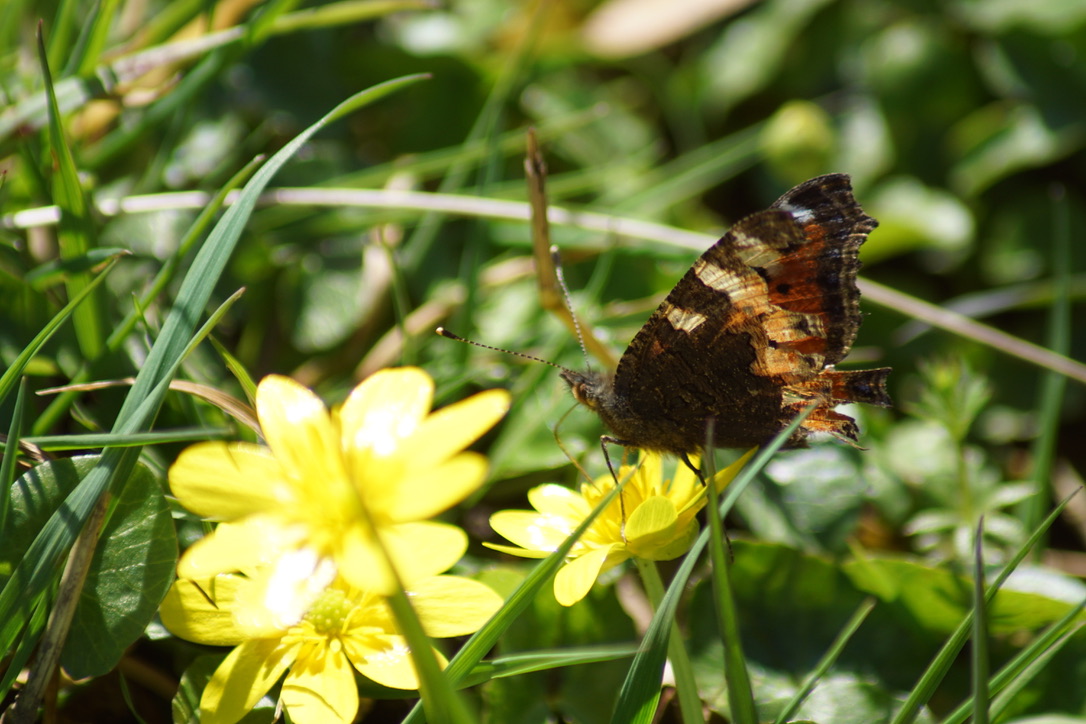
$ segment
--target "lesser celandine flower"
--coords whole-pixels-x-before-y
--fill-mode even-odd
[[[490,390],[431,413],[433,382],[423,370],[408,367],[378,371],[355,388],[341,407],[331,413],[313,392],[283,376],[266,376],[257,387],[256,406],[266,446],[243,443],[205,442],[185,449],[169,472],[170,487],[184,507],[210,519],[235,522],[224,532],[221,527],[188,550],[179,564],[178,577],[205,581],[220,573],[248,569],[284,551],[305,549],[333,562],[337,571],[351,586],[388,594],[396,586],[386,553],[404,584],[447,569],[461,557],[467,546],[466,534],[456,526],[425,521],[462,500],[485,480],[486,458],[463,449],[490,428],[508,409],[509,395],[503,390]]]
[[[638,467],[623,466],[618,474],[619,480],[627,480],[620,494],[596,518],[570,551],[568,560],[555,577],[554,594],[560,604],[570,606],[583,598],[601,573],[632,557],[650,560],[670,560],[687,552],[698,534],[697,513],[705,505],[707,492],[692,470],[678,462],[673,478],[665,480],[661,455],[643,451]],[[523,557],[543,558],[555,550],[597,506],[614,487],[614,479],[609,473],[575,491],[557,484],[545,484],[532,489],[527,495],[535,511],[513,510],[500,511],[491,516],[490,523],[494,530],[520,547],[486,544],[492,548]],[[718,490],[731,481],[752,454],[753,450],[714,477]],[[698,457],[690,457],[693,464],[699,465]]]
[[[330,724],[354,721],[360,703],[353,670],[387,687],[417,689],[418,681],[406,642],[398,631],[384,597],[354,587],[338,576],[330,560],[305,549],[289,552],[268,565],[243,573],[220,574],[204,581],[177,580],[159,609],[164,625],[178,636],[198,643],[235,647],[214,673],[201,696],[201,724],[231,724],[242,718],[283,677],[280,702],[297,724]],[[474,633],[502,604],[500,597],[481,583],[454,576],[435,576],[413,580],[407,593],[425,631],[436,638]]]

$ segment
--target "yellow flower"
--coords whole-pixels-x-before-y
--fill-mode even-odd
[[[466,551],[467,537],[457,526],[425,521],[465,498],[483,483],[487,466],[484,456],[462,450],[490,428],[508,410],[509,396],[504,390],[491,390],[431,413],[433,382],[423,370],[409,367],[379,371],[358,385],[340,408],[330,413],[313,392],[282,376],[268,376],[258,385],[256,407],[267,447],[246,443],[205,442],[186,449],[169,471],[170,488],[185,507],[212,520],[235,522],[229,527],[222,526],[190,548],[179,563],[178,577],[206,581],[217,574],[245,570],[274,559],[286,551],[309,550],[332,561],[339,574],[354,587],[387,594],[397,585],[381,549],[387,552],[405,584],[447,570]]]
[[[698,534],[697,513],[705,505],[707,492],[692,471],[680,462],[672,479],[664,479],[661,455],[642,451],[638,467],[622,466],[618,476],[621,481],[629,478],[620,494],[597,517],[573,547],[565,564],[554,578],[554,595],[561,605],[570,606],[583,598],[601,573],[632,557],[650,560],[669,560],[680,556],[690,548]],[[597,506],[614,486],[614,480],[609,473],[576,492],[558,484],[543,484],[529,491],[529,501],[535,510],[506,510],[492,514],[490,524],[495,531],[520,547],[486,544],[491,548],[523,557],[543,558],[555,550]],[[736,462],[715,476],[715,484],[720,490],[730,482],[755,451],[751,450]],[[691,457],[693,464],[698,466],[699,458]]]
[[[253,575],[222,574],[200,582],[182,579],[175,582],[159,610],[164,625],[177,636],[202,644],[235,647],[215,672],[203,692],[200,705],[202,724],[231,724],[242,718],[282,677],[281,703],[297,724],[352,722],[357,714],[359,698],[352,668],[374,681],[393,688],[414,689],[419,685],[406,642],[397,629],[384,597],[353,587],[336,574],[329,561],[305,549],[286,554],[271,564],[254,570]],[[482,583],[454,576],[435,576],[414,581],[407,592],[426,632],[435,638],[472,634],[503,604],[501,598]]]

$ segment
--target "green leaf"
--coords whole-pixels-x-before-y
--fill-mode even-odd
[[[161,481],[145,466],[137,465],[117,499],[101,534],[81,595],[61,661],[66,671],[75,678],[102,675],[113,669],[126,650],[144,631],[173,581],[178,552],[176,533]]]
[[[197,658],[185,669],[171,703],[174,724],[199,724],[199,703],[203,691],[214,672],[224,659],[224,655],[205,655]]]
[[[958,197],[950,193],[924,184],[914,177],[899,176],[885,180],[868,193],[865,204],[879,221],[878,231],[865,246],[863,256],[866,264],[919,249],[929,250],[939,255],[940,265],[945,266],[968,253],[974,240],[975,224],[972,212]]]
[[[21,476],[11,487],[10,527],[0,552],[0,570],[5,578],[22,556],[40,530],[59,505],[99,460],[101,456],[80,456],[49,461],[32,468]]]
[[[918,675],[926,656],[938,644],[936,635],[923,636],[888,618],[886,607],[881,606],[868,616],[870,604],[833,562],[779,545],[734,540],[732,576],[746,658],[760,721],[772,720],[792,711],[788,720],[808,718],[820,722],[855,721],[832,707],[837,696],[852,702],[868,721],[886,721],[896,710],[912,677]],[[687,639],[703,700],[713,710],[731,717],[724,673],[726,665],[714,599],[705,581],[697,585],[686,616],[689,623]],[[867,615],[866,624],[857,628],[860,618]],[[827,715],[836,710],[841,716]]]
[[[979,111],[966,119],[955,130],[954,135],[963,138],[970,137],[972,148],[951,171],[952,185],[967,196],[977,196],[998,181],[1025,169],[1044,167],[1081,148],[1086,132],[1081,123],[1055,126],[1033,105],[1020,105],[1009,107],[1001,105]]]
[[[874,557],[844,563],[842,570],[859,590],[866,591],[887,602],[893,602],[895,607],[921,628],[933,632],[947,633],[955,629],[972,608],[972,594],[970,580],[947,570],[904,559]],[[1073,604],[1044,595],[1010,590],[1006,586],[998,592],[989,608],[989,625],[993,634],[1008,633],[1045,626],[1063,615]]]
[[[146,466],[138,465],[114,505],[107,522],[103,527],[74,618],[62,658],[65,669],[76,678],[100,675],[114,668],[128,646],[141,635],[173,580],[177,556],[177,541],[171,515],[160,482]],[[84,456],[48,461],[29,470],[11,488],[12,521],[0,559],[0,569],[10,571],[60,504],[100,460],[100,456]]]
[[[842,651],[874,608],[875,602],[869,599],[863,603],[822,658],[819,663],[796,692],[789,704],[781,711],[776,720],[775,724],[782,724],[793,719],[803,703],[807,700],[813,690],[823,681],[830,669],[840,656]]]
[[[795,717],[804,721],[839,724],[883,724],[890,721],[894,713],[900,705],[900,699],[880,683],[870,681],[858,674],[835,674],[821,681],[796,712]],[[927,723],[936,722],[935,718],[928,712],[924,712],[917,721]]]
[[[1079,3],[1062,0],[1033,0],[1029,2],[1019,2],[1015,0],[959,0],[955,5],[955,11],[958,18],[980,31],[995,34],[1004,33],[1017,29],[1026,29],[1042,35],[1062,35],[1086,22],[1086,6]]]
[[[821,550],[839,553],[847,551],[846,542],[853,535],[865,498],[868,483],[860,473],[853,454],[841,447],[825,445],[795,451],[786,456],[780,456],[767,465],[765,475],[770,479],[766,484],[752,487],[738,500],[736,506],[752,532],[759,540],[779,542],[809,550]]]
[[[827,4],[827,0],[774,0],[762,4],[728,25],[713,48],[703,55],[703,59],[716,101],[730,107],[766,86],[780,70],[787,56],[786,49],[793,45],[813,15]]]

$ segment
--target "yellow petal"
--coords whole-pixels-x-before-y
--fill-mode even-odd
[[[433,413],[422,423],[410,442],[409,460],[411,467],[424,469],[441,462],[474,442],[504,416],[510,406],[510,395],[504,390],[496,389],[482,392],[462,401],[447,406]]]
[[[280,464],[266,447],[245,443],[206,442],[190,446],[181,453],[169,471],[169,481],[172,492],[187,509],[213,520],[229,520],[290,503],[293,493],[283,474]]]
[[[269,516],[251,516],[239,522],[221,524],[206,537],[198,541],[185,552],[178,565],[178,577],[196,580],[206,579],[221,573],[248,572],[256,567],[270,562],[283,552],[295,546],[305,531],[299,527],[285,527]]]
[[[287,675],[284,681],[281,698],[291,720],[297,724],[349,724],[354,721],[358,710],[359,700],[353,672],[348,660],[338,643],[334,642],[331,646],[318,646],[316,655],[305,660],[299,660]]]
[[[380,652],[364,651],[356,649],[349,642],[347,647],[350,658],[356,669],[366,677],[377,683],[391,688],[404,689],[418,689],[418,680],[406,641],[400,636],[387,636],[388,647]],[[434,653],[442,669],[447,664],[446,659],[436,649]]]
[[[377,371],[353,390],[338,413],[343,437],[344,449],[363,450],[375,456],[388,456],[395,453],[404,439],[413,435],[429,411],[432,400],[433,382],[425,372],[415,366]]]
[[[390,557],[400,579],[406,587],[415,580],[443,573],[462,557],[467,548],[467,537],[463,530],[453,525],[430,522],[416,522],[382,527],[381,536],[385,549],[384,553],[371,536],[364,535],[360,529],[353,529],[344,538],[341,551],[336,559],[340,574],[352,585],[363,590],[388,595],[396,589],[396,579],[387,568],[386,555]]]
[[[674,504],[670,499],[663,496],[654,496],[647,499],[630,514],[625,530],[628,544],[632,552],[640,557],[652,557],[644,554],[653,547],[669,542],[674,535],[678,515]]]
[[[467,534],[460,528],[454,525],[434,522],[401,523],[381,530],[381,539],[392,556],[395,567],[405,587],[409,587],[414,581],[443,573],[457,563],[467,550],[468,542]]]
[[[714,482],[719,492],[727,487],[760,448],[754,447],[744,453],[741,457],[714,476]],[[696,514],[706,503],[707,495],[703,487],[699,490],[700,480],[687,502],[681,508],[680,512],[690,515]],[[678,503],[677,498],[673,498]]]
[[[601,571],[606,560],[613,547],[593,548],[587,553],[569,562],[558,571],[554,581],[554,594],[558,603],[564,606],[570,606],[581,600],[589,591]]]
[[[354,587],[384,595],[389,595],[397,589],[397,579],[388,566],[388,559],[371,535],[365,535],[359,527],[349,529],[341,542],[341,546],[336,557],[336,562],[340,575]]]
[[[659,453],[643,452],[640,457],[638,470],[631,482],[638,485],[642,490],[645,496],[649,496],[655,494],[663,478],[663,457]],[[626,490],[627,493],[632,485],[628,484]]]
[[[322,486],[345,483],[346,477],[338,432],[324,403],[310,390],[286,377],[270,374],[258,384],[256,404],[263,435],[290,481],[304,491],[307,482],[313,481]]]
[[[302,548],[284,553],[269,565],[265,565],[246,578],[247,585],[239,589],[233,613],[236,624],[252,638],[263,638],[278,635],[299,623],[312,605],[335,579],[336,569],[331,560],[320,556],[315,550]]]
[[[420,580],[412,584],[408,593],[413,607],[428,635],[439,638],[471,634],[480,628],[502,605],[503,599],[486,585],[470,579],[454,576],[437,576],[432,578]]]
[[[203,581],[177,580],[170,588],[160,606],[159,612],[164,626],[173,634],[186,640],[207,645],[222,646],[234,646],[243,642],[247,637],[236,627],[232,613],[233,603],[239,584],[243,582],[240,576],[225,575]]]
[[[292,663],[297,651],[296,647],[283,646],[278,639],[260,639],[246,642],[234,649],[220,665],[205,688],[200,703],[200,721],[204,724],[234,724],[256,705]]]
[[[738,459],[723,470],[717,473],[714,480],[718,490],[722,490],[727,487],[759,449],[758,447],[753,447],[746,452]]]
[[[556,516],[564,516],[577,521],[583,520],[591,511],[591,507],[582,496],[567,487],[555,484],[544,484],[531,489],[528,493],[528,499],[533,508],[541,512],[552,514]]]
[[[676,528],[671,537],[667,540],[641,550],[634,550],[631,544],[631,551],[639,557],[651,560],[664,561],[673,559],[683,555],[689,550],[697,538],[700,531],[696,521],[690,520],[686,524]]]
[[[485,480],[487,465],[485,456],[470,452],[464,453],[403,478],[394,485],[383,486],[367,496],[367,502],[375,515],[393,522],[405,522],[430,518],[446,510],[464,499],[479,488]]]
[[[676,504],[680,505],[701,494],[702,485],[700,480],[684,462],[680,461],[676,465],[675,473],[666,493]],[[689,457],[691,463],[695,466],[700,465],[700,456],[693,455]]]
[[[540,514],[533,511],[513,510],[495,512],[490,518],[491,528],[500,535],[523,548],[532,550],[555,551],[575,529],[577,522],[561,517]]]
[[[483,546],[490,549],[512,555],[527,558],[539,559],[546,558],[552,551],[535,550],[531,550],[518,547],[501,545],[487,542],[483,542]]]

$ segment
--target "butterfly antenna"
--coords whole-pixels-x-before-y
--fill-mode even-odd
[[[557,445],[570,463],[576,468],[587,483],[592,485],[593,479],[584,468],[571,454],[561,439],[559,433],[559,429],[571,412],[576,408],[576,404],[569,408],[566,412],[561,415],[552,432]]]
[[[573,371],[559,364],[537,357],[527,354],[481,343],[461,337],[453,333],[442,327],[438,327],[435,331],[440,336],[456,341],[475,346],[481,348],[499,352],[541,363],[569,373],[573,374]]]
[[[551,255],[555,270],[555,274],[560,288],[562,292],[565,305],[571,319],[577,340],[585,360],[587,369],[591,369],[591,363],[587,351],[582,330],[572,304],[571,296],[565,280],[563,268],[561,262],[559,250],[556,245],[552,245],[549,250]]]

